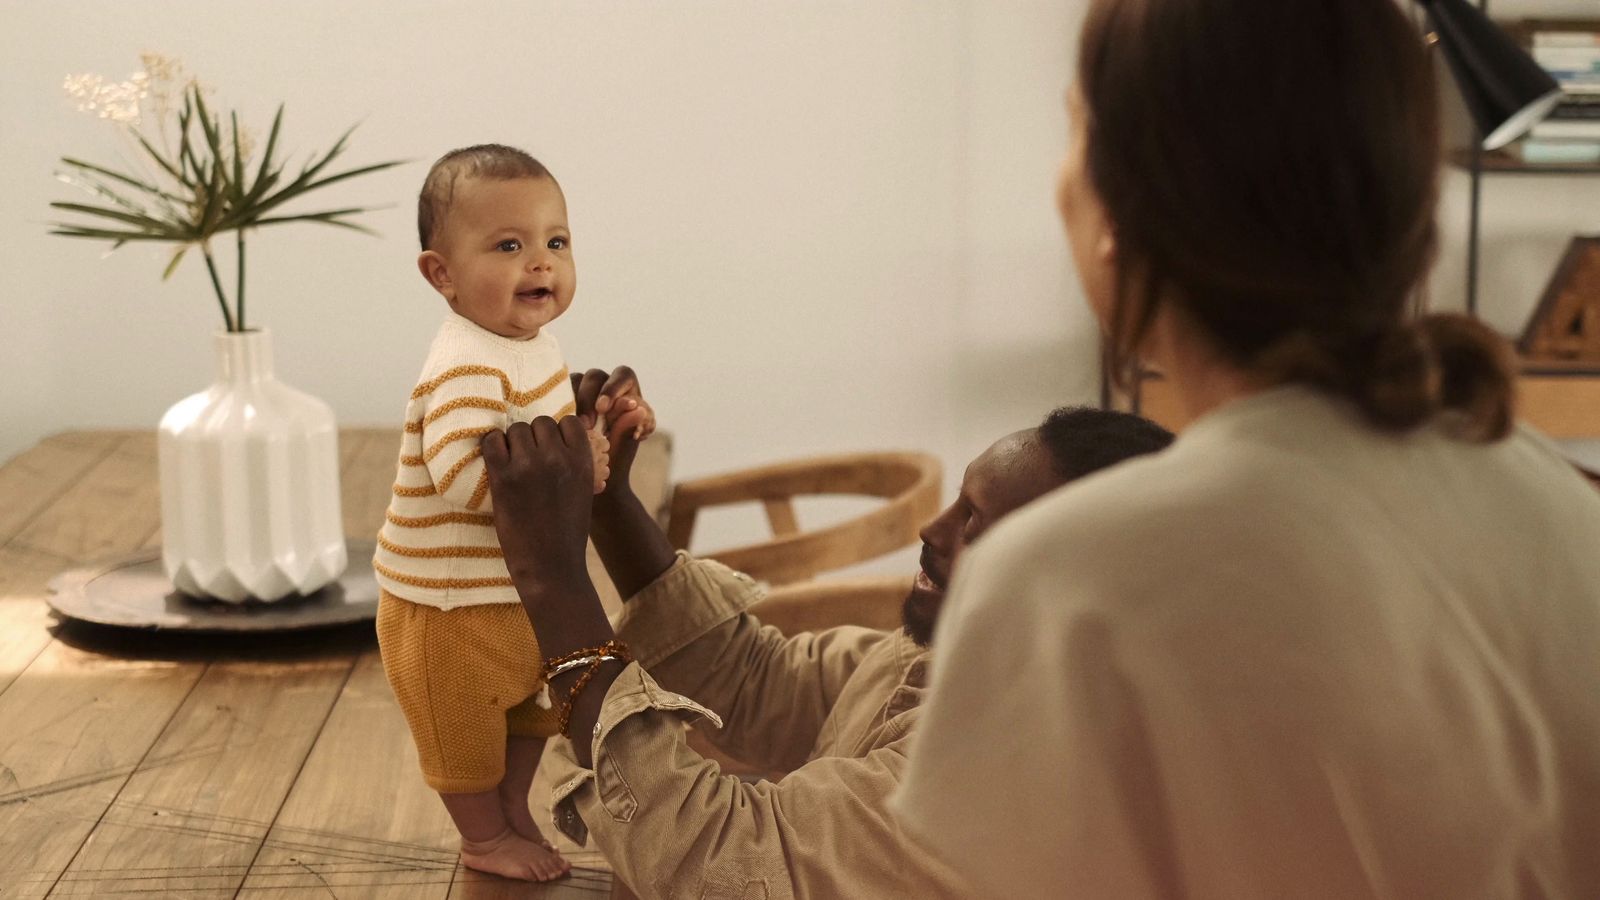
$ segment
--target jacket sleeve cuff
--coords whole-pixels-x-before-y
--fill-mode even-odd
[[[651,668],[720,625],[736,617],[765,594],[752,578],[714,561],[697,559],[680,550],[673,565],[628,601],[617,624],[618,636],[629,645],[636,659],[646,668]]]
[[[553,823],[556,829],[580,846],[587,843],[588,828],[577,809],[575,793],[587,784],[594,783],[601,806],[618,822],[631,821],[639,803],[626,780],[620,777],[621,768],[609,760],[613,753],[622,758],[667,758],[671,756],[670,743],[684,740],[680,722],[705,717],[720,729],[721,717],[688,698],[661,688],[638,662],[630,663],[610,686],[590,740],[593,769],[584,769],[578,764],[570,741],[554,741],[550,752],[556,786],[552,793]],[[610,741],[611,734],[620,723],[636,715],[649,715],[665,725],[668,719],[673,727],[630,730],[626,740]],[[609,773],[607,778],[596,773]]]

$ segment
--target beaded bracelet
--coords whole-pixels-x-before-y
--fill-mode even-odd
[[[546,661],[544,668],[546,682],[555,675],[564,673],[586,663],[588,667],[569,692],[560,712],[558,722],[558,733],[570,737],[567,733],[576,699],[606,660],[632,661],[633,657],[626,643],[614,639],[599,647],[577,651]]]
[[[545,677],[547,681],[571,671],[594,663],[598,661],[626,661],[622,656],[608,655],[588,655],[566,661],[550,667],[546,670]]]

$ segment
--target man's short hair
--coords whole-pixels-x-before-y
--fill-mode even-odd
[[[1061,407],[1049,413],[1038,428],[1040,441],[1049,454],[1056,474],[1068,482],[1136,456],[1157,452],[1169,446],[1175,440],[1172,433],[1151,421],[1128,413],[1084,407]]]
[[[554,178],[543,164],[522,150],[499,144],[482,144],[450,151],[436,161],[430,169],[419,196],[418,207],[418,230],[421,249],[429,250],[451,206],[456,183],[461,178],[472,177],[502,180],[521,178]]]

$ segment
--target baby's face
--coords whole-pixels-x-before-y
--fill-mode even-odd
[[[444,262],[449,280],[435,284],[457,313],[492,332],[513,339],[530,339],[569,308],[576,290],[576,276],[564,197],[558,185],[548,177],[495,180],[467,177],[458,182],[437,249]]]

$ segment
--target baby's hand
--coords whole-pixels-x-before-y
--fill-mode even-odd
[[[609,474],[609,442],[602,430],[603,424],[597,422],[595,426],[587,430],[590,448],[593,460],[594,483],[593,492],[598,495],[604,491]]]
[[[623,396],[613,401],[605,411],[609,434],[626,434],[631,431],[633,440],[642,441],[655,431],[656,421],[653,409],[641,395],[635,393],[631,396]],[[606,398],[602,397],[602,403]]]
[[[652,408],[645,402],[635,373],[628,366],[620,366],[611,372],[600,369],[592,369],[582,373],[574,373],[571,378],[578,413],[588,421],[600,423],[604,431],[613,441],[631,431],[633,441],[642,441],[655,430],[655,417]]]
[[[585,422],[593,422],[609,439],[607,470],[608,491],[628,490],[631,466],[640,442],[655,430],[656,420],[652,407],[644,400],[636,373],[628,366],[620,366],[610,372],[596,368],[571,376],[578,415],[583,416]]]

